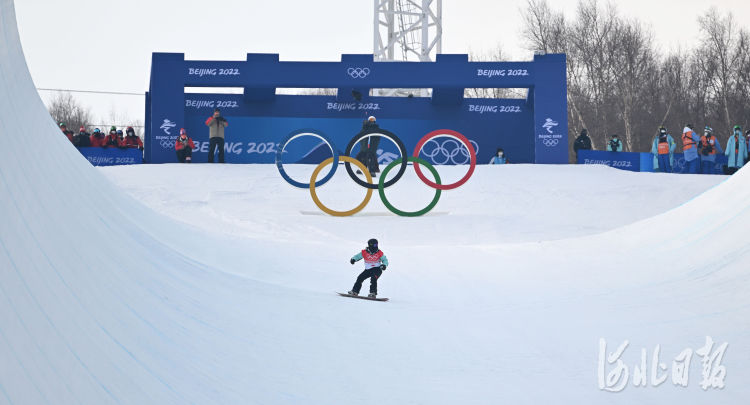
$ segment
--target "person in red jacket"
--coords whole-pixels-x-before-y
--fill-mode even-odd
[[[192,150],[195,149],[195,146],[192,139],[188,137],[185,129],[181,127],[180,131],[180,135],[177,139],[175,144],[175,148],[177,157],[179,163],[191,163],[192,157]]]
[[[71,143],[74,143],[73,138],[73,131],[68,130],[66,124],[62,122],[60,122],[59,125],[60,128],[63,133],[68,139]]]
[[[95,128],[91,136],[90,137],[90,146],[93,147],[103,147],[104,145],[104,141],[105,137],[104,135],[99,128]]]
[[[124,146],[124,137],[121,130],[119,131],[112,125],[109,135],[105,136],[104,143],[102,146],[106,148],[110,147],[114,147],[123,148]]]
[[[136,136],[135,132],[132,126],[126,129],[126,134],[124,142],[127,148],[137,148],[141,150],[144,150],[143,144],[140,137]]]

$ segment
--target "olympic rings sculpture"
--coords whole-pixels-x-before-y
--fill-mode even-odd
[[[414,217],[424,215],[435,207],[441,195],[441,191],[455,189],[466,183],[473,174],[476,166],[476,153],[471,141],[457,131],[442,129],[433,131],[427,134],[417,143],[412,156],[408,156],[403,142],[394,134],[388,131],[380,129],[365,130],[356,135],[349,143],[345,155],[339,155],[338,150],[330,139],[322,132],[312,129],[302,129],[291,132],[281,143],[276,156],[276,164],[280,174],[291,185],[301,188],[309,188],[312,200],[322,211],[332,216],[340,217],[353,215],[361,211],[370,201],[373,190],[378,189],[381,200],[388,210],[397,215],[401,216]],[[283,168],[282,155],[285,148],[290,141],[302,136],[314,136],[324,141],[332,151],[333,156],[323,161],[314,169],[308,184],[295,181],[288,176]],[[419,156],[427,142],[435,142],[434,137],[449,137],[454,142],[463,144],[468,153],[470,167],[465,176],[451,184],[442,184],[440,177],[434,166]],[[364,200],[353,209],[346,211],[336,211],[325,206],[318,197],[316,189],[331,179],[335,172],[339,162],[344,162],[347,171],[352,179],[367,190]],[[433,200],[423,209],[411,212],[400,210],[392,205],[385,196],[385,188],[395,184],[403,175],[408,165],[411,161],[416,173],[420,180],[436,190]],[[386,137],[397,145],[401,153],[402,157],[391,162],[382,172],[378,183],[374,184],[368,168],[358,160],[349,156],[356,143],[368,136],[374,135]],[[357,166],[364,174],[366,181],[362,181],[351,168],[351,164]],[[435,181],[429,181],[422,172],[420,166],[426,167],[431,173]],[[333,166],[326,176],[321,180],[317,180],[319,174],[328,165]],[[387,174],[398,165],[399,170],[392,180],[386,181]]]

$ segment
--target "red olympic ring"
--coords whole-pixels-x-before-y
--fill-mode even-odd
[[[470,167],[465,176],[455,183],[442,185],[431,181],[424,176],[418,163],[414,161],[413,166],[417,175],[424,183],[433,188],[441,190],[449,190],[457,188],[466,183],[472,175],[475,169],[476,163],[476,153],[470,141],[463,135],[456,131],[445,129],[440,129],[431,132],[424,136],[417,144],[414,150],[413,156],[418,158],[421,151],[426,142],[433,138],[440,136],[446,136],[460,141],[467,147],[470,157]]]

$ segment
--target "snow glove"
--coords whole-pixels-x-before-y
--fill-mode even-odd
[[[356,260],[352,258],[351,260],[350,258],[350,264],[352,264],[352,265],[356,263]]]
[[[380,267],[381,271],[385,271],[386,270],[386,266],[385,264],[381,264]]]

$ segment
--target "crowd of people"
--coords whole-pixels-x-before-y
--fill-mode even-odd
[[[73,145],[77,147],[86,147],[119,148],[123,149],[136,148],[143,150],[143,143],[139,136],[137,136],[132,126],[127,127],[124,133],[113,125],[110,129],[109,134],[105,135],[99,128],[94,128],[93,133],[88,133],[85,127],[80,127],[77,134],[67,128],[66,124],[62,122],[59,125],[60,129]]]
[[[732,174],[748,162],[750,148],[750,129],[743,134],[741,125],[734,126],[732,133],[729,137],[724,148],[710,126],[704,126],[703,135],[699,135],[692,124],[687,124],[681,133],[682,151],[684,157],[686,172],[696,174],[720,174],[716,169],[717,155],[726,155],[728,162],[724,169],[724,174]],[[654,138],[650,152],[654,157],[654,170],[672,174],[674,168],[674,155],[677,148],[677,143],[666,127],[661,126]],[[587,130],[583,129],[578,137],[574,140],[573,148],[576,154],[576,161],[580,150],[592,150],[592,143]],[[617,135],[612,135],[607,145],[607,151],[618,152],[623,150],[623,145]]]

